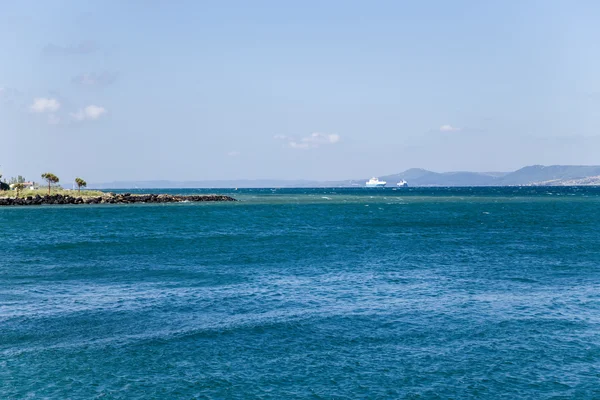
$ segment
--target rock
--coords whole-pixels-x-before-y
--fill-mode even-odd
[[[236,201],[234,198],[222,195],[184,195],[184,196],[164,194],[151,194],[133,195],[129,193],[120,194],[108,193],[103,196],[85,198],[59,194],[39,196],[39,194],[34,197],[30,196],[26,198],[0,198],[0,206],[26,205],[75,204],[121,204],[144,203],[177,203],[186,201],[193,202],[198,202],[213,201],[217,202],[226,201]]]

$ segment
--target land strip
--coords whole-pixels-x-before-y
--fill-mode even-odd
[[[180,195],[158,194],[135,194],[125,193],[121,194],[109,193],[103,193],[102,195],[96,196],[79,196],[58,194],[41,196],[38,194],[34,196],[16,197],[0,197],[0,206],[17,206],[40,205],[57,205],[80,204],[123,204],[146,203],[169,203],[192,202],[224,202],[237,201],[230,196],[220,195]]]

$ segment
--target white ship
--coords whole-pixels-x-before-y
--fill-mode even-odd
[[[401,181],[397,183],[397,186],[400,187],[408,187],[408,182],[406,180],[402,179]]]
[[[366,187],[383,187],[385,186],[387,182],[385,181],[380,181],[378,178],[374,177],[365,183]]]

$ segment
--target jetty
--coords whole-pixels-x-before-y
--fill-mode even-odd
[[[147,203],[157,204],[162,203],[201,202],[231,202],[237,200],[229,196],[223,195],[180,195],[158,194],[137,194],[125,193],[121,194],[107,193],[100,196],[78,196],[58,194],[40,196],[40,195],[21,197],[0,197],[0,206],[24,206],[47,205],[108,204],[124,204]]]

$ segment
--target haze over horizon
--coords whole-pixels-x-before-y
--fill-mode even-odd
[[[153,180],[199,181],[208,180],[275,179],[339,180],[392,174],[416,167],[436,171],[512,171],[531,164],[597,165],[600,140],[596,127],[600,126],[600,56],[594,51],[600,38],[600,27],[596,22],[600,4],[591,1],[505,2],[494,4],[471,1],[406,3],[394,2],[306,2],[295,4],[271,1],[206,3],[194,2],[130,2],[22,1],[0,3],[0,49],[4,62],[0,64],[0,171],[6,176],[22,175],[38,181],[41,172],[52,171],[65,183],[80,175],[90,182]]]

